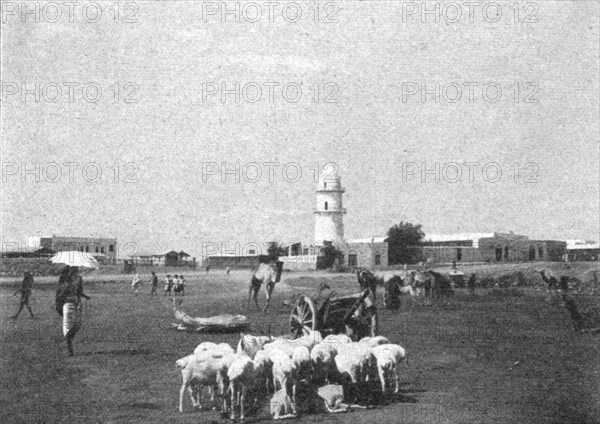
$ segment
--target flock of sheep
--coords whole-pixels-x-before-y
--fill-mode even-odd
[[[219,344],[204,342],[197,346],[194,353],[176,361],[177,367],[181,369],[183,381],[180,391],[179,410],[183,413],[183,397],[187,388],[194,407],[201,409],[201,391],[203,387],[208,387],[213,402],[217,391],[221,398],[221,413],[235,421],[238,410],[240,421],[245,419],[245,401],[255,404],[270,392],[274,392],[270,402],[270,415],[275,419],[295,417],[298,411],[297,389],[300,385],[320,388],[314,390],[323,401],[327,412],[341,412],[351,408],[343,400],[342,387],[346,391],[365,383],[378,381],[383,395],[394,380],[394,392],[398,393],[398,365],[408,357],[405,349],[382,336],[366,337],[355,343],[347,335],[331,335],[324,338],[319,332],[315,331],[294,340],[264,336],[241,335],[236,351],[227,343]],[[339,383],[344,386],[329,384],[333,382]]]

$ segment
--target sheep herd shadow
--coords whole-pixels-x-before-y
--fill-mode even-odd
[[[84,356],[105,355],[148,355],[155,352],[150,349],[110,349],[108,350],[99,350],[79,353],[78,356]]]
[[[363,410],[374,410],[396,404],[415,404],[420,401],[413,394],[426,392],[428,390],[405,387],[412,384],[408,382],[401,383],[398,393],[393,393],[393,389],[389,389],[386,394],[382,394],[379,382],[374,382],[370,386],[368,382],[364,384],[349,390],[344,390],[345,403],[352,405],[351,409],[346,413],[353,413]],[[303,382],[298,388],[298,416],[290,420],[312,417],[319,422],[327,421],[326,416],[336,416],[342,420],[345,413],[337,414],[331,414],[325,411],[323,400],[316,395],[316,386]],[[269,410],[270,396],[258,395],[255,403],[250,403],[246,408],[245,423],[263,422],[270,417]],[[219,406],[218,402],[210,403],[203,404],[202,411],[218,410]],[[221,418],[227,420],[228,415]]]

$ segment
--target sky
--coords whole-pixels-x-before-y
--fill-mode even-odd
[[[28,236],[116,236],[123,252],[185,250],[197,256],[215,249],[233,251],[249,243],[313,241],[316,176],[330,162],[338,169],[344,187],[345,231],[347,239],[385,235],[388,228],[401,220],[422,224],[425,233],[512,231],[538,239],[600,239],[599,6],[597,2],[544,1],[514,4],[502,1],[470,10],[466,3],[364,1],[320,2],[318,17],[311,2],[278,2],[270,13],[267,3],[228,2],[234,13],[224,16],[221,2],[143,1],[118,3],[100,1],[85,9],[80,5],[58,11],[42,2],[36,18],[34,6],[23,16],[22,3],[3,4],[1,37],[2,89],[0,106],[2,179],[1,243],[26,243]],[[434,13],[422,14],[423,3]]]

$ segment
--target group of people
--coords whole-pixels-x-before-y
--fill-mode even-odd
[[[168,273],[165,280],[164,293],[165,296],[170,296],[172,291],[174,296],[180,295],[184,297],[186,283],[185,279],[183,275],[174,275],[171,279],[171,277]]]
[[[63,335],[66,339],[68,354],[73,357],[73,339],[81,327],[82,307],[82,298],[89,300],[92,298],[83,292],[83,281],[80,275],[77,267],[66,266],[61,272],[56,290],[55,303],[55,307],[58,314],[62,317],[63,323]],[[28,271],[24,273],[24,278],[20,288],[13,295],[21,294],[20,304],[17,312],[12,318],[17,318],[24,307],[27,307],[31,318],[35,318],[29,303],[33,287],[34,279],[32,273]]]
[[[174,275],[172,278],[170,274],[166,275],[164,289],[164,296],[170,296],[172,292],[175,296],[179,295],[183,296],[185,292],[186,281],[184,275]],[[150,278],[150,284],[151,288],[150,295],[157,295],[158,282],[159,282],[158,278],[155,272],[153,271]],[[138,272],[132,282],[132,289],[137,296],[142,280]]]

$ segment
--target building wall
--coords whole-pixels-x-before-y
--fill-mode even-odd
[[[211,256],[204,259],[203,264],[204,267],[209,266],[212,268],[220,269],[224,269],[228,267],[232,269],[251,269],[257,267],[259,263],[259,256],[253,255],[255,256]]]
[[[386,241],[381,243],[348,243],[344,248],[344,260],[346,265],[352,268],[355,267],[363,267],[371,269],[376,269],[388,267],[388,244]],[[379,263],[376,261],[378,255],[379,257]],[[355,264],[353,258],[357,259]]]
[[[568,261],[598,261],[600,258],[600,249],[596,248],[585,249],[579,248],[574,249],[567,249],[568,257]]]
[[[543,240],[532,240],[522,237],[510,237],[499,236],[491,238],[483,238],[478,241],[478,247],[455,245],[445,242],[441,245],[426,246],[422,247],[422,255],[424,259],[430,258],[434,263],[455,262],[515,262],[538,261],[560,261],[566,250],[566,243],[561,241]]]
[[[134,257],[131,259],[133,263],[137,265],[154,266],[165,266],[165,256],[154,256],[152,257],[145,256],[141,257]]]
[[[486,262],[483,257],[479,248],[475,248],[471,246],[461,246],[445,245],[443,246],[424,246],[422,249],[422,254],[423,262],[430,258],[433,263],[440,263],[451,262],[454,260],[457,262]]]
[[[540,245],[544,246],[545,250],[545,255],[543,260],[548,261],[559,261],[563,260],[563,257],[566,252],[566,242],[563,241],[548,240],[544,241],[535,241]]]
[[[40,238],[40,247],[48,248],[58,252],[59,251],[68,251],[73,250],[94,253],[101,253],[105,255],[109,261],[114,261],[117,257],[117,239],[115,238],[61,237],[53,236],[54,237]]]

